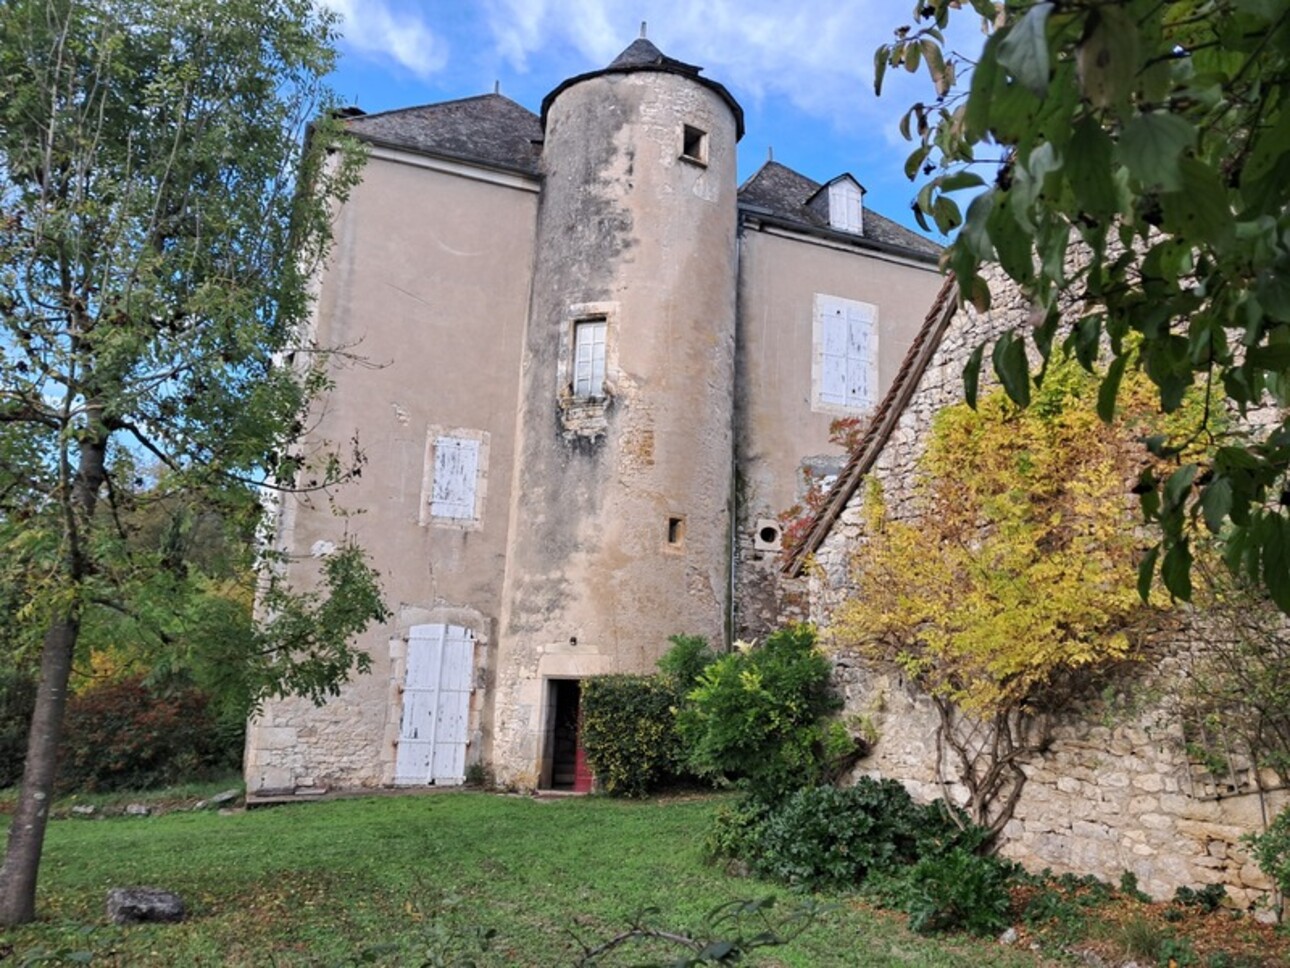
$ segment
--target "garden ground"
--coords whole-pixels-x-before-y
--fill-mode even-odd
[[[771,918],[787,917],[804,898],[782,888],[731,875],[704,862],[703,842],[717,797],[684,797],[632,802],[595,798],[549,800],[470,793],[340,800],[242,812],[179,809],[218,788],[160,796],[170,811],[149,817],[108,816],[102,800],[96,819],[58,818],[51,823],[42,871],[38,924],[0,933],[0,962],[31,963],[42,954],[68,958],[85,951],[103,965],[228,965],[457,964],[472,957],[479,965],[571,965],[586,951],[636,924],[711,938],[731,936],[739,927],[728,923],[713,931],[706,915],[727,902],[775,897]],[[827,906],[802,934],[784,946],[755,951],[753,963],[801,966],[1028,966],[1055,964],[1061,945],[1095,946],[1105,957],[1136,956],[1143,964],[1246,965],[1290,964],[1288,939],[1248,917],[1093,897],[1085,886],[1049,892],[1042,912],[1033,905],[1031,924],[1021,919],[1021,906],[1034,897],[1018,893],[1019,941],[1011,947],[961,936],[923,938],[906,930],[902,916],[879,912],[850,897],[819,898]],[[143,884],[176,890],[190,903],[190,918],[180,925],[118,927],[107,924],[103,912],[109,887]],[[629,964],[664,956],[636,946],[601,964]]]

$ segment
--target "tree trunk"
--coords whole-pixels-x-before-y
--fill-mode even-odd
[[[102,424],[102,405],[93,399],[84,409],[90,430],[79,444],[79,462],[74,475],[68,473],[67,450],[61,453],[66,485],[63,492],[64,534],[67,549],[62,578],[66,590],[73,593],[72,604],[63,608],[52,621],[43,642],[40,679],[28,737],[27,754],[17,807],[10,827],[4,862],[0,870],[0,926],[12,926],[34,919],[37,876],[54,785],[73,654],[80,628],[79,592],[90,571],[85,549],[100,490],[106,479],[107,432]]]
[[[25,766],[18,803],[10,826],[4,863],[0,871],[0,926],[11,926],[32,920],[35,915],[36,881],[54,784],[73,652],[79,628],[78,620],[67,617],[53,622],[43,642],[40,680],[28,738]]]

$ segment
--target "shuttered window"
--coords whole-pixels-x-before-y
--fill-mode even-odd
[[[573,390],[575,398],[589,399],[602,396],[605,378],[607,322],[603,319],[594,319],[575,322]]]
[[[476,496],[480,450],[480,440],[448,436],[435,437],[432,487],[430,503],[432,517],[469,520],[476,518]]]
[[[845,177],[829,185],[829,219],[831,227],[842,231],[860,234],[863,230],[863,207],[861,189],[852,181]]]
[[[818,366],[817,398],[819,403],[827,406],[861,410],[873,406],[877,399],[877,343],[875,307],[866,303],[823,295],[816,297],[817,316],[816,323],[817,362]]]

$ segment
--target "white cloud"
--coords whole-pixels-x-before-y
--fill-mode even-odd
[[[448,50],[446,42],[436,35],[418,12],[392,9],[386,0],[321,0],[342,17],[342,46],[368,59],[380,61],[390,60],[423,79],[442,69],[448,62]]]
[[[873,111],[872,82],[873,51],[908,17],[906,5],[883,0],[796,0],[790,4],[781,0],[480,0],[497,50],[516,70],[526,71],[529,56],[554,45],[568,45],[585,58],[587,68],[605,64],[636,36],[641,18],[649,22],[649,36],[667,55],[704,66],[705,75],[728,84],[741,99],[759,101],[769,96],[783,96],[802,111],[848,127]],[[883,102],[907,101],[903,78],[892,78],[899,90]],[[971,32],[971,11],[958,18]],[[889,115],[892,109],[884,102],[882,114]]]

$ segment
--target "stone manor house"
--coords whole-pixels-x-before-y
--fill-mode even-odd
[[[348,119],[371,153],[361,184],[338,213],[336,249],[319,282],[318,343],[349,350],[317,415],[319,438],[341,442],[357,434],[370,460],[361,479],[336,495],[348,518],[294,503],[281,507],[280,542],[298,558],[301,578],[347,533],[356,534],[380,568],[393,619],[363,636],[373,667],[321,708],[299,699],[269,702],[247,732],[246,775],[251,800],[338,787],[458,784],[475,765],[517,789],[587,788],[576,732],[581,679],[601,673],[650,672],[674,633],[706,635],[715,645],[762,635],[787,617],[813,619],[829,643],[831,608],[853,593],[850,561],[867,525],[862,496],[873,481],[895,514],[918,514],[914,485],[935,414],[963,398],[962,365],[980,342],[1030,325],[1031,306],[997,273],[990,313],[959,306],[936,270],[938,247],[864,208],[862,186],[845,172],[822,184],[771,161],[738,187],[734,167],[743,114],[728,90],[640,38],[607,67],[563,81],[534,113],[497,94]],[[1276,778],[1230,755],[1223,770],[1189,756],[1192,729],[1174,701],[1207,649],[1230,632],[1199,611],[1177,609],[1153,633],[1152,657],[1115,682],[1115,690],[1055,717],[1047,745],[1023,764],[1024,784],[1004,833],[1003,852],[1029,865],[1117,880],[1125,870],[1159,898],[1182,886],[1222,884],[1235,904],[1262,904],[1273,886],[1241,841],[1290,801]],[[963,793],[937,749],[942,735],[932,702],[895,669],[883,669],[830,643],[846,716],[867,718],[877,738],[859,770],[900,779],[920,800]],[[799,500],[808,475],[837,478],[785,565],[777,514]],[[835,417],[861,417],[863,430],[848,455],[828,440]]]
[[[475,764],[516,788],[586,787],[576,736],[580,678],[603,673],[649,673],[675,633],[703,635],[718,646],[776,622],[779,514],[800,499],[807,475],[829,475],[846,459],[828,437],[834,418],[869,415],[894,378],[940,287],[936,245],[865,208],[862,184],[845,172],[820,183],[771,160],[741,186],[736,181],[736,146],[743,132],[743,111],[726,88],[641,38],[605,67],[562,81],[533,113],[499,93],[375,114],[350,111],[347,126],[370,150],[362,182],[338,212],[335,249],[319,282],[316,327],[319,345],[345,348],[317,417],[317,436],[335,442],[357,437],[369,460],[362,477],[336,495],[349,517],[294,503],[280,509],[279,540],[307,569],[347,534],[356,534],[380,570],[393,619],[363,636],[373,667],[321,708],[302,700],[270,701],[249,729],[245,773],[252,798],[327,787],[458,784]]]

